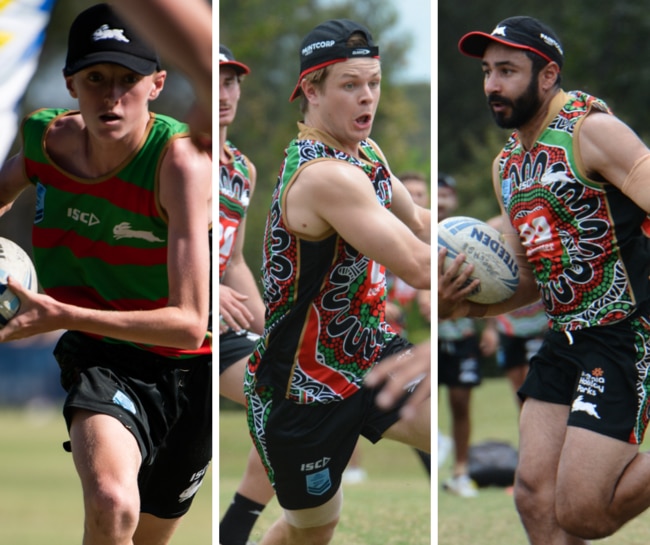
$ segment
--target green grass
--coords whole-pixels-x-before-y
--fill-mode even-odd
[[[482,545],[511,545],[528,543],[515,509],[512,497],[501,488],[492,487],[481,489],[478,498],[464,499],[453,496],[441,491],[438,495],[438,544],[443,545],[464,545],[478,543]],[[499,379],[486,379],[481,386],[474,390],[472,404],[472,444],[489,439],[506,440],[517,446],[517,409],[507,380]],[[594,544],[639,545],[647,543],[650,532],[650,512],[647,511],[624,527],[612,537],[594,542]],[[446,390],[442,388],[439,395],[438,412],[440,429],[445,433],[449,434],[449,419],[447,405]],[[452,461],[448,460],[438,473],[439,483],[450,475]]]
[[[343,512],[332,545],[428,545],[431,541],[430,484],[425,471],[415,453],[406,446],[385,439],[374,445],[362,439],[362,464],[368,473],[368,479],[362,483],[345,487]],[[221,411],[220,419],[219,474],[219,515],[225,511],[240,480],[251,443],[243,411]],[[259,540],[265,531],[282,513],[275,497],[263,512],[254,529],[251,539]]]
[[[0,410],[0,543],[9,545],[68,545],[82,542],[83,510],[81,488],[70,454],[64,451],[60,444],[68,438],[63,418],[57,410],[38,411],[10,410]],[[183,521],[172,542],[173,545],[210,545],[212,532],[211,477],[210,471],[198,494],[190,511]]]

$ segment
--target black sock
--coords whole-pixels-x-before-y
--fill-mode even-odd
[[[219,541],[220,545],[245,545],[255,523],[265,506],[249,499],[235,492],[232,502],[220,522],[219,535]]]
[[[430,479],[431,473],[431,465],[430,454],[425,452],[418,449],[414,449],[416,453],[422,462],[428,474],[428,475]]]

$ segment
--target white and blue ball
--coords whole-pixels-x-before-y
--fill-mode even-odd
[[[3,327],[12,318],[16,315],[20,307],[20,300],[7,286],[7,280],[9,276],[16,280],[24,287],[33,291],[37,291],[37,278],[33,263],[29,256],[18,244],[4,237],[0,237],[0,327]]]
[[[443,270],[447,269],[455,258],[461,253],[466,256],[465,262],[474,264],[474,270],[470,278],[470,282],[477,278],[481,281],[479,285],[466,299],[476,303],[491,304],[502,302],[514,294],[519,282],[519,272],[515,256],[500,232],[486,223],[474,218],[462,216],[456,216],[445,219],[438,224],[438,250],[443,247],[447,249]]]

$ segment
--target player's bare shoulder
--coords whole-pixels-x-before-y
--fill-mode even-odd
[[[59,165],[66,168],[72,157],[75,157],[83,146],[84,142],[84,134],[85,124],[81,115],[79,112],[71,112],[69,114],[57,117],[50,125],[47,130],[45,136],[45,148],[52,159]]]

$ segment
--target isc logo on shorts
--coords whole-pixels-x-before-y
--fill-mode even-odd
[[[301,464],[301,471],[305,472],[306,471],[312,471],[316,469],[321,469],[327,466],[331,458],[327,457],[324,457],[318,461],[306,463]]]

